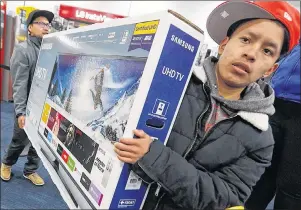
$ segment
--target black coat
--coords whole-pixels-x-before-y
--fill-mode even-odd
[[[209,98],[210,88],[203,83],[200,79],[193,75],[191,79],[181,105],[173,128],[166,147],[159,141],[155,141],[151,144],[150,151],[131,168],[147,183],[151,183],[151,188],[145,202],[143,209],[149,210],[160,209],[224,209],[232,206],[243,205],[250,194],[253,187],[259,179],[266,167],[270,166],[274,142],[270,126],[266,131],[260,130],[245,120],[239,115],[221,122],[214,126],[210,132],[204,136],[203,130],[199,129],[205,114],[210,108],[210,102]],[[155,194],[158,189],[158,185],[162,186],[157,197]]]

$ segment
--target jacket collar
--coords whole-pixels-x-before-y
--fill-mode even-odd
[[[237,115],[257,128],[262,131],[267,131],[269,127],[269,118],[267,114],[258,113],[242,111],[238,111]],[[204,83],[208,82],[207,81],[207,77],[204,69],[202,65],[200,66],[195,66],[193,70],[193,74]]]
[[[42,38],[40,38],[32,36],[29,35],[28,38],[29,41],[33,43],[36,47],[40,48],[42,42]]]

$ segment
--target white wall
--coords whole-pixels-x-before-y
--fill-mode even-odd
[[[63,4],[85,8],[94,10],[101,11],[123,15],[128,16],[145,15],[143,14],[150,13],[170,9],[175,11],[179,13],[198,26],[205,31],[205,42],[208,43],[209,47],[213,47],[216,46],[215,42],[210,38],[206,31],[206,20],[209,14],[221,1],[155,1],[25,1],[25,6],[33,6],[39,9],[44,9],[48,10],[53,11],[55,5]],[[7,5],[9,10],[15,12],[17,6],[24,6],[24,1],[8,1]]]
[[[37,8],[42,9],[53,10],[55,5],[63,4],[85,8],[94,10],[101,11],[123,15],[128,16],[132,16],[143,15],[149,13],[170,9],[175,11],[179,13],[198,26],[205,31],[205,41],[209,46],[209,48],[213,48],[217,46],[217,45],[210,37],[206,31],[206,20],[211,11],[218,5],[223,1],[25,1],[25,6],[33,6]],[[7,4],[8,10],[13,10],[15,13],[15,7],[24,5],[24,1],[8,1]],[[297,4],[292,1],[288,1],[291,3],[299,10],[300,2]]]
[[[210,37],[206,31],[206,20],[211,11],[218,5],[223,1],[25,1],[26,6],[33,6],[42,9],[53,10],[55,5],[64,4],[95,10],[118,14],[128,16],[132,16],[141,15],[158,11],[170,9],[175,11],[179,13],[198,26],[205,31],[205,41],[209,46],[209,48],[213,48],[217,46],[217,45]],[[15,12],[17,6],[24,6],[24,1],[7,1],[7,9]],[[292,1],[288,1],[291,3],[299,10],[300,2],[296,3]]]
[[[31,6],[35,7],[39,9],[44,9],[52,11],[54,10],[55,5],[65,4],[67,5],[79,7],[93,10],[100,11],[128,16],[130,7],[131,1],[25,1],[25,6]],[[16,7],[24,5],[24,1],[7,1],[7,10],[9,11],[13,11],[15,14],[16,8]]]
[[[20,6],[24,6],[24,3],[26,2],[22,1],[6,1],[7,5],[7,14],[15,14],[16,12],[16,8]]]
[[[40,9],[42,9],[53,10],[53,9],[55,5],[64,4],[93,10],[106,12],[111,13],[113,13],[127,16],[129,12],[130,1],[26,1],[26,5],[30,6],[34,6]]]
[[[218,5],[223,1],[157,1],[25,1],[25,5],[34,6],[40,9],[44,9],[53,10],[54,5],[64,4],[90,9],[118,14],[128,16],[132,16],[143,15],[149,13],[170,9],[175,11],[179,13],[198,26],[205,31],[205,41],[209,46],[210,49],[216,46],[216,44],[209,36],[206,31],[206,20],[211,11]]]

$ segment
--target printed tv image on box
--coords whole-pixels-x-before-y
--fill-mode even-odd
[[[88,55],[60,54],[57,57],[48,91],[47,98],[56,104],[93,131],[95,137],[112,141],[117,141],[122,135],[126,126],[127,121],[134,99],[146,62],[146,58],[139,58],[115,56],[94,56]]]
[[[48,143],[54,143],[54,137],[56,137],[73,155],[82,165],[88,172],[91,172],[94,161],[99,145],[78,128],[61,114],[53,108],[51,108],[48,118],[46,126],[44,130],[44,134],[45,138],[50,142]],[[68,161],[68,158],[64,159],[64,157],[59,152],[59,156],[62,156],[66,163],[74,162],[74,160]],[[71,166],[70,170],[72,171],[75,169]]]
[[[146,62],[146,58],[125,57],[117,56],[101,56],[77,54],[58,54],[53,69],[45,100],[38,133],[47,142],[53,153],[57,156],[64,167],[68,170],[76,185],[80,188],[84,187],[84,194],[92,196],[97,204],[101,205],[104,191],[108,194],[112,194],[113,190],[106,191],[112,180],[112,173],[120,173],[121,167],[115,164],[115,156],[111,142],[117,141],[122,137],[135,97]],[[101,193],[97,193],[98,197],[94,195],[96,191]],[[114,182],[112,186],[118,183]]]

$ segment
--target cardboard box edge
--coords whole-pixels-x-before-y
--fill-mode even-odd
[[[189,25],[196,30],[204,35],[204,31],[199,27],[180,14],[170,9],[166,10],[171,14],[178,18],[184,22]]]

